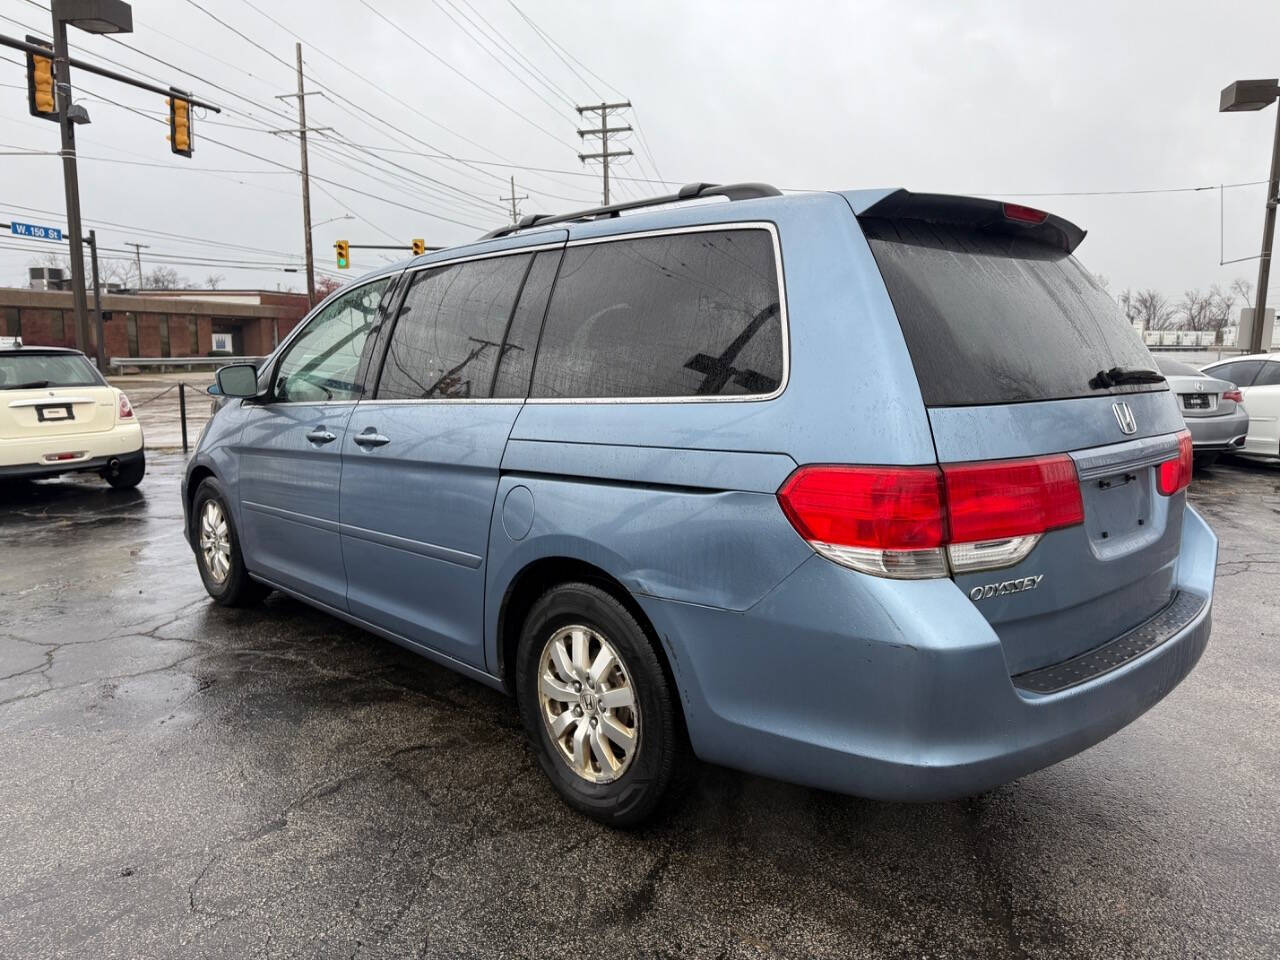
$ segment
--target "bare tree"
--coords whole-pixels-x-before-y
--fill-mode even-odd
[[[1210,289],[1208,312],[1209,329],[1219,333],[1230,324],[1233,310],[1238,296],[1231,287],[1225,290],[1215,283]]]
[[[1238,277],[1231,282],[1230,287],[1231,292],[1237,296],[1243,302],[1244,306],[1249,307],[1253,306],[1252,294],[1253,286],[1251,282],[1244,278]]]
[[[145,275],[145,288],[155,290],[169,290],[178,289],[190,286],[190,281],[180,276],[173,267],[157,266]]]
[[[344,286],[344,282],[330,277],[322,276],[316,278],[315,285],[317,301],[326,297],[334,291]]]
[[[226,278],[223,274],[211,274],[206,277],[205,282],[206,287],[211,290],[218,290]]]
[[[1172,324],[1176,312],[1165,296],[1155,289],[1148,288],[1132,294],[1131,307],[1133,312],[1130,318],[1141,321],[1143,328],[1149,330],[1168,329]]]
[[[1203,293],[1198,289],[1192,289],[1184,292],[1183,298],[1179,301],[1175,308],[1175,316],[1180,328],[1193,331],[1202,331],[1212,329],[1209,319],[1211,299],[1211,295]]]

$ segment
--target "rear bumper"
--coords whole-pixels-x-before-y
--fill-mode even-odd
[[[120,424],[111,429],[100,432],[14,439],[0,439],[0,477],[8,478],[50,476],[79,471],[96,471],[108,466],[112,458],[121,460],[143,457],[144,440],[141,426],[137,422]],[[50,462],[46,457],[66,452],[77,453],[76,459]]]
[[[1191,434],[1194,452],[1200,453],[1228,451],[1242,447],[1249,428],[1249,415],[1238,407],[1236,412],[1226,416],[1204,417],[1187,417],[1185,422]]]
[[[47,464],[41,463],[0,466],[0,479],[29,479],[55,476],[76,472],[103,472],[115,465],[123,467],[144,461],[144,450],[138,450],[117,455],[96,457],[63,463]]]
[[[1202,600],[1193,616],[1159,644],[1110,671],[1056,693],[1039,695],[1014,686],[997,636],[974,606],[951,581],[889,581],[853,574],[815,555],[755,607],[741,614],[640,597],[667,647],[681,693],[694,750],[706,760],[798,783],[880,799],[925,801],[972,795],[1074,755],[1131,722],[1169,693],[1193,668],[1208,642],[1217,541],[1203,520],[1187,508],[1175,588]]]

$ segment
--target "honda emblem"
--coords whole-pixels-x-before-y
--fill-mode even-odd
[[[1137,430],[1137,426],[1135,417],[1131,409],[1127,403],[1123,401],[1119,401],[1112,404],[1114,415],[1123,434],[1128,435],[1134,434]]]

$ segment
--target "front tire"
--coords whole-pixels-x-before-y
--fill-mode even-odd
[[[198,568],[207,593],[218,604],[229,607],[247,606],[259,602],[269,593],[269,589],[251,578],[244,563],[237,532],[222,488],[215,478],[208,477],[198,486],[193,502],[193,534]]]
[[[674,690],[650,637],[623,604],[602,589],[585,583],[570,583],[551,589],[532,606],[523,626],[516,657],[516,692],[521,718],[541,766],[565,801],[578,811],[610,826],[625,827],[639,824],[676,799],[685,784],[692,761]]]

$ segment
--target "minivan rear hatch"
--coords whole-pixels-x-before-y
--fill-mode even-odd
[[[1162,494],[1161,465],[1179,458],[1180,417],[1166,385],[1136,331],[1121,316],[1116,305],[1071,254],[1085,234],[1076,225],[1037,210],[987,200],[894,192],[860,212],[859,220],[892,300],[912,360],[941,465],[986,462],[1066,454],[1073,460],[1083,503],[1083,522],[1044,533],[1029,553],[1012,565],[952,574],[999,634],[1011,674],[1026,674],[1092,650],[1146,621],[1171,604],[1184,498]]]

